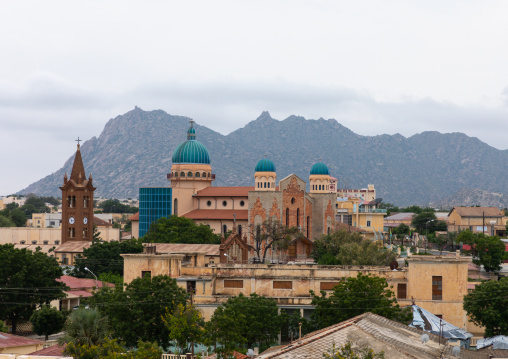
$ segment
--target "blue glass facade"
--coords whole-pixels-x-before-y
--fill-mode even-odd
[[[163,188],[139,188],[139,237],[143,237],[148,231],[152,223],[157,221],[160,218],[170,216],[172,213],[172,189],[165,187]]]

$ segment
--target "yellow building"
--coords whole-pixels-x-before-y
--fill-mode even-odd
[[[377,208],[378,202],[374,200],[372,201],[366,202],[357,197],[337,197],[336,207],[337,213],[337,222],[343,223],[360,229],[364,235],[365,238],[373,240],[380,240],[383,238],[384,230],[384,218],[386,215],[386,210]]]
[[[504,216],[503,211],[496,207],[454,207],[450,212],[448,216],[448,232],[459,232],[465,230],[469,230],[474,233],[484,233],[490,236],[497,235],[501,237],[506,236],[506,225],[508,218]]]
[[[124,282],[128,285],[133,279],[144,276],[168,275],[176,279],[178,285],[194,294],[194,302],[203,312],[206,319],[210,318],[216,308],[230,297],[241,294],[248,295],[254,293],[276,299],[279,308],[299,310],[307,318],[313,309],[309,292],[331,291],[336,284],[348,277],[356,277],[358,273],[369,274],[385,278],[402,306],[411,305],[413,299],[416,304],[452,324],[478,334],[479,329],[469,323],[465,312],[462,307],[464,295],[468,293],[468,266],[472,258],[448,256],[413,256],[407,259],[409,265],[394,271],[387,267],[365,266],[328,266],[309,264],[239,264],[230,262],[222,264],[206,262],[205,258],[207,251],[191,250],[193,260],[182,261],[190,255],[184,251],[160,253],[156,245],[142,254],[123,254],[124,262]]]

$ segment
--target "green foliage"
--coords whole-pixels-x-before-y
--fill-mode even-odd
[[[321,296],[317,295],[311,290],[312,300],[312,305],[316,306],[311,318],[314,326],[319,329],[338,323],[366,312],[371,312],[385,317],[389,319],[405,322],[411,319],[411,312],[406,308],[400,308],[394,296],[394,293],[389,289],[385,278],[368,275],[362,275],[360,272],[356,278],[352,277],[347,278],[339,283],[334,289],[327,298],[325,291],[321,291]]]
[[[293,335],[293,339],[297,339],[299,337],[300,327],[301,322],[301,327],[302,337],[308,333],[313,329],[311,324],[308,320],[301,316],[299,311],[294,312],[291,314],[287,314],[284,308],[281,312],[282,322],[282,330],[287,330],[286,336],[291,339],[291,332]]]
[[[324,236],[314,242],[314,248],[311,254],[314,259],[318,264],[327,265],[387,265],[396,258],[397,254],[395,252],[386,250],[376,242],[364,240],[360,234],[356,232],[349,232],[345,230],[340,230]]]
[[[204,327],[205,323],[200,311],[190,304],[185,306],[180,302],[173,313],[167,312],[163,319],[167,329],[169,330],[169,338],[174,341],[177,347],[180,348],[180,353],[183,354],[190,352],[192,343],[196,342],[198,343],[202,341],[204,334]]]
[[[163,352],[157,345],[156,343],[145,342],[139,341],[136,348],[128,350],[120,343],[115,339],[108,339],[98,345],[91,345],[79,344],[75,345],[72,343],[68,344],[66,348],[65,353],[72,356],[77,359],[160,359]]]
[[[27,221],[27,217],[23,211],[18,209],[15,209],[11,211],[11,220],[15,223],[16,227],[23,227],[25,226]]]
[[[33,252],[26,249],[15,249],[13,244],[0,245],[0,304],[0,319],[4,320],[7,319],[12,323],[12,332],[16,334],[17,324],[20,320],[28,320],[34,311],[39,305],[46,304],[53,300],[64,297],[63,289],[66,288],[64,284],[55,280],[61,277],[63,273],[56,259],[45,254],[40,251]]]
[[[107,272],[109,273],[102,273],[98,275],[98,279],[103,282],[116,284],[115,285],[115,287],[123,290],[123,276],[115,273]]]
[[[465,252],[473,256],[473,261],[475,264],[482,265],[487,272],[500,272],[503,261],[508,258],[508,254],[505,252],[506,247],[504,242],[496,236],[487,236],[482,233],[473,233],[468,230],[459,233],[456,240],[463,243],[471,246],[471,250]]]
[[[475,289],[464,296],[463,307],[473,322],[478,325],[485,327],[485,337],[491,337],[497,335],[508,335],[508,298],[505,293],[508,293],[508,278],[502,278],[498,281],[487,281],[477,285]]]
[[[76,258],[75,267],[71,273],[72,276],[83,278],[93,278],[93,276],[83,268],[87,267],[98,276],[104,273],[108,273],[123,276],[123,257],[119,254],[140,253],[144,250],[143,249],[141,242],[135,239],[124,241],[112,241],[110,242],[94,241],[90,247],[83,250],[83,255]]]
[[[410,235],[410,227],[403,223],[401,223],[398,227],[394,228],[392,234],[400,236]]]
[[[106,200],[102,202],[99,204],[99,208],[101,208],[103,213],[136,213],[139,211],[138,207],[135,207],[127,205],[122,203],[117,199],[109,199],[111,200]]]
[[[3,215],[0,215],[0,227],[16,227],[16,224],[14,223],[10,217],[11,216],[7,217]]]
[[[110,338],[111,334],[109,319],[101,314],[98,309],[94,308],[88,309],[82,307],[71,312],[65,323],[63,328],[65,335],[59,339],[59,344],[67,344],[71,343],[75,346],[83,345],[88,346],[100,345]]]
[[[4,322],[1,319],[0,322],[0,333],[3,332],[8,332],[8,329]]]
[[[427,212],[422,212],[415,216],[412,221],[412,226],[420,233],[433,233],[436,231],[446,231],[447,227],[446,223],[442,221],[438,221],[434,213],[429,211],[425,211]]]
[[[172,215],[174,216],[165,217],[158,219],[157,222],[152,224],[149,230],[141,240],[145,243],[177,243],[200,244],[220,244],[220,237],[213,233],[213,231],[207,226],[202,224],[198,225],[192,220],[184,217],[179,217]]]
[[[246,338],[242,336],[242,330],[247,324],[245,315],[242,313],[235,312],[233,308],[223,306],[219,306],[215,311],[210,321],[205,324],[205,343],[209,346],[216,345],[217,343],[221,346],[214,351],[218,354],[218,358],[229,358],[234,350],[239,350],[246,343]]]
[[[129,346],[135,345],[138,340],[155,340],[161,345],[165,347],[169,346],[169,330],[164,324],[163,317],[169,313],[173,313],[179,304],[185,304],[187,299],[187,293],[177,285],[176,280],[164,275],[152,277],[137,278],[127,285],[124,291],[120,288],[114,289],[104,287],[94,293],[92,298],[87,299],[87,303],[92,307],[98,308],[102,314],[109,317],[115,336],[125,342]]]
[[[39,335],[45,335],[45,340],[48,340],[49,335],[60,332],[64,324],[66,317],[63,313],[55,308],[53,308],[48,305],[43,305],[40,309],[34,312],[30,318],[30,322],[32,323],[34,332]]]
[[[341,347],[337,349],[334,343],[333,346],[328,352],[322,354],[325,359],[385,359],[384,351],[379,352],[375,353],[373,349],[367,348],[361,348],[353,347],[352,341],[349,341]]]

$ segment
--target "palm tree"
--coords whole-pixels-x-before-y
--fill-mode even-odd
[[[75,345],[87,345],[89,346],[102,344],[105,340],[109,338],[111,333],[109,321],[109,318],[101,315],[97,308],[92,308],[90,309],[80,308],[71,313],[66,321],[63,329],[66,334],[58,340],[60,344],[72,343]]]

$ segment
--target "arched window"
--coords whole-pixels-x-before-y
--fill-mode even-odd
[[[174,177],[178,177],[178,172],[174,172]]]
[[[74,196],[72,196],[72,207],[76,207],[76,197]]]
[[[174,199],[173,214],[177,216],[178,214],[178,200],[176,199]]]
[[[242,235],[242,225],[239,225],[238,228],[238,233],[241,238]]]
[[[301,226],[300,225],[299,219],[300,215],[300,210],[301,209],[297,208],[297,215],[296,219],[297,223],[297,227]]]
[[[289,208],[286,208],[286,226],[289,226]]]
[[[185,173],[182,171],[180,174],[181,177],[185,177]]]
[[[266,182],[264,182],[264,188],[268,187],[267,186]]]
[[[187,177],[192,177],[192,175],[193,177],[192,172],[189,171],[187,175]]]
[[[210,171],[209,173],[208,171],[208,177],[212,176],[211,175]]]
[[[200,177],[200,173],[198,172],[196,172],[195,177]]]
[[[309,238],[310,224],[310,218],[311,217],[307,216],[306,225],[307,238]]]
[[[223,233],[225,237],[227,230],[227,225],[224,224],[223,227]]]
[[[71,196],[69,196],[67,197],[68,207],[72,207],[72,200]]]
[[[267,187],[270,188],[270,182],[268,182]]]

